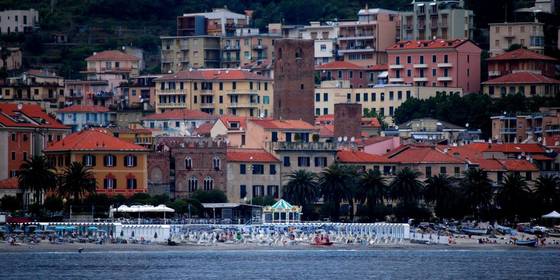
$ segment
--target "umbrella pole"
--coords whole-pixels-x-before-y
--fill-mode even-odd
[[[140,212],[138,212],[138,224],[140,224]]]

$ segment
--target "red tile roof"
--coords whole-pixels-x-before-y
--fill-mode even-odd
[[[384,71],[388,70],[388,64],[378,64],[374,65],[370,65],[366,68],[369,70],[374,71]]]
[[[28,74],[29,75],[44,77],[59,78],[60,78],[54,71],[50,71],[45,69],[30,69],[24,72]]]
[[[504,53],[487,59],[489,61],[494,61],[515,60],[540,60],[553,61],[557,61],[557,59],[534,52],[523,48],[522,48],[515,50]]]
[[[71,105],[73,106],[66,107],[61,109],[56,112],[61,113],[78,112],[91,113],[98,113],[109,112],[108,108],[102,106],[88,105]]]
[[[68,135],[63,140],[53,143],[45,149],[45,152],[76,151],[147,151],[144,147],[124,141],[109,134],[108,131],[100,129],[92,129],[88,130],[85,130]]]
[[[498,160],[494,159],[486,159],[480,158],[470,163],[477,164],[478,164],[478,168],[482,169],[482,170],[495,172],[502,171],[507,171],[507,170]]]
[[[322,138],[327,138],[334,137],[334,125],[318,125],[320,126],[315,126],[319,128],[319,136]]]
[[[316,123],[323,122],[330,122],[334,121],[334,114],[326,114],[328,115],[323,115],[317,116],[315,117],[315,121]]]
[[[390,162],[386,157],[367,153],[366,152],[358,151],[343,150],[339,150],[337,153],[337,161],[344,163],[381,163]]]
[[[498,84],[560,84],[560,81],[539,74],[528,72],[515,72],[517,73],[512,73],[493,79],[486,81],[481,84],[491,84],[489,85]]]
[[[196,127],[196,132],[197,134],[202,136],[205,135],[210,135],[212,127],[213,127],[213,123],[207,122],[206,122],[202,124],[197,128]]]
[[[7,179],[5,179],[0,181],[0,189],[6,190],[7,189],[18,189],[19,187],[18,177],[11,177]]]
[[[517,144],[511,143],[499,144],[491,143],[493,144],[487,143],[473,143],[464,146],[483,152],[492,152],[515,153],[528,153],[532,154],[535,153],[545,153],[545,149],[542,145],[538,144]]]
[[[143,120],[214,120],[218,118],[207,113],[198,110],[180,109],[176,110],[171,110],[163,112],[164,113],[153,114],[143,117]]]
[[[237,128],[237,129],[241,128],[245,130],[246,129],[247,119],[249,118],[241,116],[222,115],[219,119],[228,129],[231,129],[231,125],[229,124],[237,122],[239,124],[239,128]]]
[[[228,148],[227,153],[227,162],[243,162],[266,163],[276,163],[281,162],[270,153],[264,150],[260,149],[234,149]]]
[[[139,61],[139,58],[135,56],[116,50],[106,50],[108,51],[103,51],[95,53],[93,55],[86,58],[86,61],[135,61]]]
[[[21,104],[21,110],[18,109],[18,104],[10,103],[0,103],[0,127],[16,127],[39,128],[64,129],[70,129],[70,127],[65,126],[53,117],[46,113],[39,105],[29,104]]]
[[[504,160],[499,160],[500,163],[509,171],[531,171],[535,172],[539,169],[532,163],[526,160],[518,159],[506,159]]]
[[[392,138],[394,137],[386,136],[376,136],[368,138],[364,140],[363,139],[363,144],[366,145],[370,145],[386,141],[394,139]]]
[[[188,70],[182,71],[172,74],[165,75],[160,78],[156,79],[156,81],[169,80],[214,80],[218,81],[223,80],[259,80],[270,81],[271,79],[267,77],[251,72],[247,70],[237,69],[198,69],[196,70]]]
[[[365,67],[364,67],[351,63],[347,61],[334,61],[325,64],[319,65],[314,68],[317,70],[365,70]]]
[[[401,149],[394,153],[388,155],[389,159],[394,162],[414,164],[423,163],[442,163],[459,164],[466,163],[462,159],[454,157],[434,147],[428,146],[412,146],[410,145],[405,148]]]
[[[276,129],[297,130],[317,130],[314,126],[302,120],[283,120],[261,119],[255,119],[249,121],[253,122],[253,123],[266,129]]]
[[[461,45],[466,42],[471,42],[465,39],[447,40],[437,39],[435,40],[421,40],[401,41],[386,49],[389,51],[393,50],[408,49],[430,49],[451,48],[455,48]]]
[[[378,128],[381,128],[381,125],[378,119],[376,118],[363,118],[361,119],[362,123],[362,126]]]

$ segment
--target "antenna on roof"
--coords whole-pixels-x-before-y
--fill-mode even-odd
[[[342,137],[339,136],[337,139],[338,142],[342,142]]]

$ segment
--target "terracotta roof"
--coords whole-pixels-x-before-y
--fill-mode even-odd
[[[481,84],[560,84],[560,81],[539,74],[528,72],[515,72],[517,73],[512,73],[493,79],[486,81]]]
[[[206,122],[202,124],[197,128],[196,129],[197,134],[202,136],[205,135],[210,135],[211,130],[213,126],[213,124],[209,122]]]
[[[77,112],[96,113],[109,112],[109,110],[105,107],[101,106],[89,105],[71,105],[73,106],[66,107],[61,109],[56,112],[60,113]]]
[[[330,122],[334,121],[334,114],[326,114],[328,115],[323,115],[317,116],[315,117],[315,121],[316,123],[321,122]]]
[[[46,113],[39,105],[31,104],[23,104],[20,111],[18,109],[18,105],[13,103],[0,103],[0,126],[9,127],[49,128],[54,129],[70,129],[70,127],[65,126],[53,117]]]
[[[361,118],[362,126],[370,127],[381,128],[381,125],[378,119],[376,118]]]
[[[239,116],[223,115],[219,117],[219,120],[229,129],[231,129],[231,123],[239,123],[239,128],[246,129],[247,117]]]
[[[367,153],[366,152],[358,151],[343,150],[339,150],[337,153],[337,161],[344,163],[375,163],[390,162],[386,157]]]
[[[365,67],[360,66],[349,62],[347,61],[333,61],[328,63],[316,66],[315,69],[318,70],[336,70],[340,69],[341,70],[365,70]]]
[[[29,75],[44,77],[59,78],[60,78],[55,72],[44,69],[30,69],[24,72],[28,74]]]
[[[334,137],[334,125],[318,125],[320,126],[315,126],[319,128],[319,136],[322,138],[327,138]]]
[[[542,145],[538,144],[521,144],[507,143],[503,144],[487,143],[472,143],[464,146],[477,150],[481,152],[492,152],[515,153],[545,153],[545,149]]]
[[[145,120],[202,120],[214,120],[218,118],[207,113],[198,110],[180,109],[176,110],[172,110],[166,111],[162,113],[153,114],[146,116],[141,119]]]
[[[314,126],[302,120],[282,120],[262,119],[256,119],[250,121],[266,129],[276,129],[297,130],[317,130]]]
[[[430,49],[451,48],[455,48],[461,45],[466,42],[471,42],[465,39],[447,40],[437,39],[435,40],[420,40],[400,41],[395,44],[387,49],[389,51],[393,50],[410,49]]]
[[[271,81],[271,79],[267,77],[251,72],[247,70],[237,69],[198,69],[196,70],[188,70],[182,71],[172,74],[165,75],[160,78],[156,79],[156,81],[169,80],[214,80],[218,81],[223,80],[258,80]]]
[[[388,158],[393,162],[406,163],[416,164],[421,163],[445,163],[458,164],[465,163],[464,160],[452,156],[431,146],[414,146],[410,145],[405,148],[392,154],[388,154]]]
[[[11,177],[0,181],[0,189],[5,189],[3,190],[10,189],[18,189],[19,187],[18,177]]]
[[[89,61],[109,61],[107,60],[116,61],[139,61],[139,58],[135,56],[116,50],[106,50],[108,51],[103,51],[95,53],[91,56],[88,57],[84,60]]]
[[[538,60],[557,61],[557,59],[522,48],[515,50],[504,53],[487,59],[489,61],[494,61],[515,60]]]
[[[532,163],[526,160],[518,159],[506,159],[504,160],[499,160],[502,165],[509,171],[538,171],[538,168]]]
[[[378,64],[374,65],[370,65],[366,68],[369,70],[376,71],[384,71],[388,70],[388,64]]]
[[[486,171],[491,171],[495,172],[502,171],[507,171],[507,170],[498,160],[494,159],[488,159],[478,158],[480,159],[476,159],[476,161],[471,163],[478,164],[479,168]]]
[[[53,143],[45,149],[45,152],[72,151],[147,151],[144,147],[124,141],[109,134],[107,130],[97,129],[92,129],[88,130],[85,130],[68,135],[63,140]]]
[[[386,141],[394,139],[392,138],[394,137],[384,136],[375,136],[363,140],[363,144],[366,145],[370,145]]]
[[[270,153],[264,150],[260,149],[232,149],[228,148],[227,153],[227,162],[244,162],[267,163],[276,163],[280,161]]]
[[[541,161],[554,161],[555,159],[555,157],[551,157],[546,155],[540,154],[535,154],[537,155],[533,155],[530,157],[534,160]]]

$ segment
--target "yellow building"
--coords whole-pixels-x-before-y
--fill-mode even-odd
[[[456,93],[463,95],[462,88],[436,87],[425,87],[406,85],[394,85],[378,86],[371,88],[350,88],[349,81],[326,81],[322,82],[320,87],[315,88],[315,116],[334,114],[334,104],[351,102],[361,104],[364,112],[374,111],[378,114],[385,116],[388,123],[392,125],[392,118],[396,109],[403,103],[410,98],[425,99],[435,96],[439,93],[443,93],[447,94]]]
[[[64,79],[53,72],[45,70],[31,69],[18,76],[8,78],[6,84],[0,86],[0,99],[5,100],[32,101],[40,101],[49,103],[49,107],[57,108],[58,107],[63,107],[64,95]]]
[[[136,193],[144,193],[148,191],[147,186],[147,156],[148,150],[141,146],[114,137],[108,132],[104,130],[94,129],[78,132],[70,135],[60,141],[56,142],[44,150],[49,160],[49,164],[60,172],[72,162],[82,162],[85,166],[90,167],[95,177],[97,185],[96,192],[111,195],[119,195],[130,196]]]
[[[248,71],[239,69],[200,69],[183,71],[173,74],[169,74],[155,80],[156,84],[156,112],[160,113],[173,109],[184,109],[199,110],[209,114],[266,117],[272,115],[273,94],[272,80]]]

